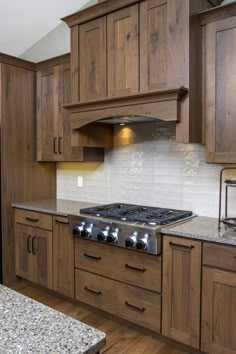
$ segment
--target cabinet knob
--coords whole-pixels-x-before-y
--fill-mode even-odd
[[[54,154],[57,154],[57,137],[54,137],[53,142],[53,148]]]

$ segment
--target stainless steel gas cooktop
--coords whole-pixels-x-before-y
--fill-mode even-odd
[[[81,209],[79,216],[68,215],[73,235],[79,237],[93,241],[103,242],[115,246],[128,248],[153,254],[161,254],[161,242],[160,231],[161,227],[175,223],[179,221],[193,217],[193,213],[191,211],[171,209],[138,205],[119,203],[103,205],[89,208]]]

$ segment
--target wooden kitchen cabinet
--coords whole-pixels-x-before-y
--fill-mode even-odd
[[[17,209],[15,212],[15,248],[16,270],[16,275],[48,288],[52,288],[52,230],[42,229],[37,227],[31,226],[26,222],[26,224],[21,223],[20,218],[22,214],[22,210]],[[37,223],[41,217],[44,218],[44,214],[37,213],[38,218],[35,218],[35,213],[32,212],[31,223]],[[26,218],[29,218],[30,212],[26,212]],[[47,215],[47,217],[51,217]]]
[[[204,267],[203,272],[202,312],[202,320],[201,351],[212,354],[231,354],[236,353],[236,315],[235,317],[236,309],[236,273],[212,268]]]
[[[163,286],[162,309],[162,334],[177,341],[198,349],[200,344],[200,297],[201,287],[201,242],[173,237],[165,236],[163,247]]]
[[[137,4],[112,13],[107,16],[107,55],[108,65],[107,69],[108,73],[108,97],[131,95],[139,91],[139,6]]]
[[[202,70],[201,61],[201,26],[199,17],[194,15],[212,7],[215,2],[206,0],[197,1],[193,0],[109,0],[84,9],[63,19],[71,29],[71,36],[72,102],[66,106],[70,113],[70,119],[74,130],[102,119],[139,116],[166,121],[176,121],[176,142],[186,143],[190,142],[197,143],[202,141],[201,107],[202,91],[201,74]],[[185,87],[185,95],[180,95],[176,101],[171,97],[166,98],[166,94],[171,94]],[[171,109],[170,101],[174,107],[178,101],[178,108]],[[137,104],[140,108],[139,113],[134,109]],[[150,102],[150,93],[152,93],[152,102]]]
[[[67,218],[65,217],[54,216],[53,219],[53,289],[59,293],[69,297],[74,298],[74,241],[74,237],[71,232],[69,228],[69,223]]]
[[[106,59],[107,55],[106,50],[106,16],[98,19],[91,21],[80,26],[79,34],[80,36],[79,45],[80,67],[80,78],[79,82],[80,88],[80,102],[105,98],[107,93],[107,89],[106,84],[107,84],[106,75]]]
[[[204,54],[203,61],[205,68],[205,74],[203,78],[204,95],[203,98],[203,116],[206,138],[206,158],[207,162],[216,163],[236,163],[236,142],[235,138],[236,122],[235,118],[236,110],[235,94],[236,84],[236,67],[235,63],[236,59],[236,45],[235,41],[236,31],[236,27],[235,4],[230,4],[221,8],[202,14],[203,42]]]
[[[71,76],[69,58],[69,54],[61,57],[56,58],[37,64],[37,157],[38,161],[91,161],[104,161],[104,147],[111,147],[113,143],[111,139],[113,132],[108,126],[96,126],[82,129],[75,132],[70,127],[69,115],[68,111],[63,108],[63,105],[71,101]]]

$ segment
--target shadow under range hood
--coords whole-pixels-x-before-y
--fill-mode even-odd
[[[71,129],[75,130],[83,127],[84,126],[95,122],[111,124],[126,124],[159,121],[180,121],[180,111],[181,101],[188,92],[187,88],[182,87],[169,90],[165,90],[133,95],[126,97],[114,97],[112,98],[82,103],[75,103],[64,105],[64,106],[69,112]]]

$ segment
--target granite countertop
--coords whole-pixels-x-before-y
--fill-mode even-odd
[[[47,200],[42,200],[34,201],[19,203],[13,203],[12,206],[17,208],[45,213],[61,216],[66,216],[70,214],[78,215],[81,208],[86,208],[99,205],[97,204],[85,202],[60,199],[49,199]]]
[[[232,245],[236,246],[236,232],[229,228],[221,224],[221,231],[218,230],[218,218],[204,217],[198,216],[200,217],[195,217],[187,221],[179,223],[175,225],[168,227],[162,228],[161,233],[166,234],[201,240],[206,241],[215,242],[219,243]]]
[[[0,352],[4,354],[38,353],[43,354],[55,354],[70,353],[75,354],[86,353],[90,354],[95,353],[105,346],[106,338],[106,334],[98,330],[48,307],[14,291],[4,286],[0,285]]]
[[[162,228],[161,231],[164,235],[166,234],[183,237],[225,244],[234,245],[236,246],[236,232],[229,228],[227,228],[222,224],[220,232],[218,229],[218,219],[216,218],[198,216],[189,220],[180,222],[178,224]],[[48,200],[43,200],[21,203],[15,203],[11,205],[14,207],[56,215],[67,216],[68,214],[75,215],[79,215],[79,209],[95,206],[99,205],[97,204],[85,202],[60,199],[50,199]]]

